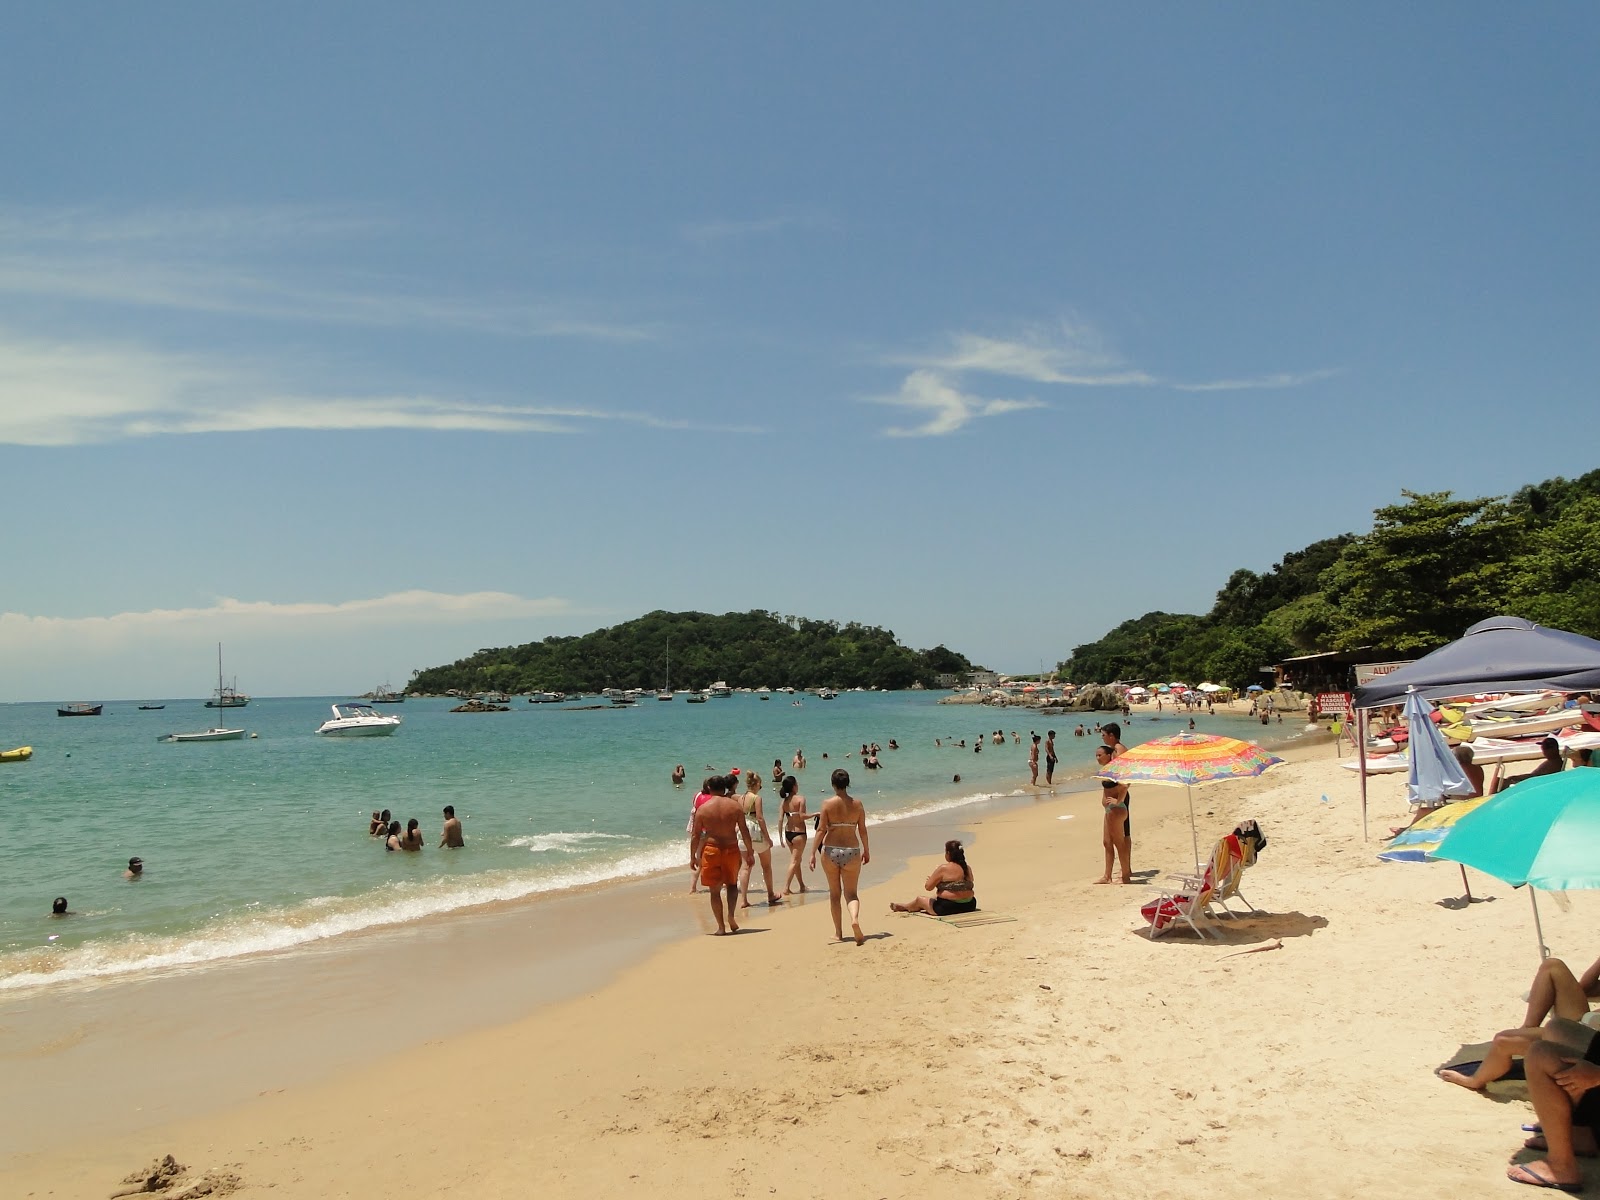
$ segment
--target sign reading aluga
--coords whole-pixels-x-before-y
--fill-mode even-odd
[[[1388,674],[1402,667],[1410,665],[1414,660],[1403,660],[1391,662],[1360,664],[1355,665],[1354,670],[1356,683],[1358,687],[1364,686],[1374,679]]]
[[[1348,716],[1351,710],[1353,697],[1352,693],[1331,692],[1329,693],[1318,693],[1315,698],[1316,708],[1319,715],[1324,716],[1335,715]]]

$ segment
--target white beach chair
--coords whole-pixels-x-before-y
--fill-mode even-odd
[[[1163,893],[1154,900],[1142,907],[1141,912],[1150,922],[1148,936],[1152,940],[1182,920],[1200,937],[1208,936],[1194,918],[1214,917],[1210,907],[1216,895],[1216,880],[1225,879],[1241,858],[1237,839],[1230,836],[1216,843],[1210,860],[1199,877],[1169,876],[1179,881],[1181,885]]]

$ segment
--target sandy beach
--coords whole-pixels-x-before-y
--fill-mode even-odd
[[[284,1197],[581,1195],[863,1197],[1297,1195],[1301,1196],[1519,1194],[1503,1174],[1532,1115],[1520,1083],[1476,1095],[1440,1082],[1432,1071],[1516,1020],[1538,956],[1525,895],[1475,873],[1468,906],[1456,867],[1381,864],[1362,836],[1357,788],[1329,744],[1311,744],[1266,778],[1194,792],[1203,849],[1243,817],[1260,820],[1270,842],[1242,888],[1261,913],[1220,927],[1215,942],[1180,933],[1149,942],[1137,910],[1155,886],[1092,886],[1100,867],[1097,795],[1074,792],[990,812],[945,812],[903,824],[927,852],[900,868],[886,852],[863,873],[865,946],[832,942],[825,897],[749,913],[747,934],[705,938],[705,901],[676,885],[628,892],[657,943],[645,962],[594,976],[546,1004],[531,971],[487,971],[484,954],[450,939],[416,949],[414,1020],[368,1031],[366,1048],[329,1075],[284,1083],[272,1067],[271,1040],[325,1039],[341,1020],[335,991],[300,1005],[280,996],[260,1023],[268,1042],[236,1055],[233,1039],[187,1041],[182,1031],[159,1032],[138,1087],[157,1108],[168,1085],[161,1063],[195,1058],[231,1084],[204,1107],[172,1103],[173,1119],[109,1115],[79,1128],[72,1094],[48,1087],[57,1047],[6,1037],[4,1119],[35,1132],[0,1163],[0,1195],[105,1198],[132,1172],[166,1153],[218,1186]],[[917,893],[944,839],[966,830],[982,910],[1002,921],[965,928],[887,910]],[[1177,870],[1191,854],[1184,791],[1139,785],[1134,788],[1134,871]],[[1553,952],[1581,966],[1594,956],[1595,897],[1544,897],[1545,936]],[[1406,817],[1401,777],[1372,780],[1372,834]],[[497,993],[489,1017],[463,1031],[454,1009],[487,988]],[[226,997],[228,971],[203,985]]]

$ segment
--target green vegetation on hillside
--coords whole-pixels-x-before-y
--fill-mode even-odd
[[[974,669],[965,657],[942,646],[919,652],[900,645],[892,631],[850,623],[844,625],[758,611],[720,615],[655,611],[635,620],[577,637],[552,637],[514,647],[482,650],[452,664],[418,671],[406,689],[414,693],[497,690],[515,694],[531,691],[594,692],[607,687],[657,689],[667,685],[669,641],[671,687],[702,689],[719,680],[734,686],[854,687],[905,688],[919,682],[932,687],[940,673],[960,673]]]
[[[1207,678],[1239,688],[1260,680],[1260,668],[1292,655],[1370,646],[1412,657],[1455,639],[1474,621],[1504,612],[1600,639],[1600,469],[1573,480],[1557,478],[1523,488],[1508,497],[1454,499],[1451,493],[1402,493],[1403,502],[1376,509],[1370,532],[1325,539],[1288,555],[1265,574],[1237,569],[1218,593],[1211,611],[1203,616],[1154,612],[1122,623],[1097,641],[1076,647],[1059,669],[1067,680],[1079,683],[1131,679],[1192,681]]]

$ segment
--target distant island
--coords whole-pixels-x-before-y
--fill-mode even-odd
[[[1600,469],[1571,480],[1557,476],[1502,497],[1456,498],[1449,492],[1401,492],[1401,502],[1376,509],[1371,530],[1324,539],[1288,554],[1263,575],[1242,567],[1232,572],[1206,615],[1153,612],[1125,621],[1096,641],[1076,646],[1057,671],[1071,683],[1207,679],[1241,688],[1262,680],[1261,669],[1294,655],[1374,648],[1397,657],[1414,657],[1456,639],[1472,622],[1505,613],[1600,639]]]
[[[596,692],[606,688],[703,689],[719,681],[734,687],[813,687],[897,689],[938,686],[940,676],[962,675],[977,668],[964,656],[941,645],[927,651],[902,646],[892,631],[853,623],[841,624],[755,610],[745,613],[653,612],[628,622],[580,636],[553,637],[508,648],[484,649],[454,663],[417,671],[405,689],[411,695],[456,692]]]

